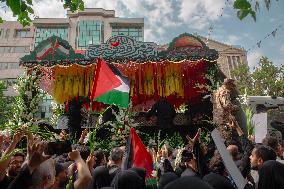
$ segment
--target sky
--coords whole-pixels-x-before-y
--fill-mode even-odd
[[[260,3],[260,12],[257,13],[257,20],[255,23],[250,16],[241,21],[236,17],[236,10],[233,9],[233,0],[142,0],[84,0],[86,8],[101,8],[115,10],[117,17],[134,17],[144,18],[145,25],[144,32],[144,41],[156,42],[158,44],[164,44],[168,43],[175,37],[185,32],[193,34],[197,34],[227,44],[240,46],[247,50],[248,63],[252,70],[257,64],[261,56],[266,56],[275,64],[279,66],[284,64],[284,1],[280,0],[271,0],[272,4],[269,11],[266,9],[264,4]],[[64,10],[61,0],[34,0],[34,7],[35,15],[41,18],[66,17],[66,10]],[[0,8],[0,16],[6,20],[15,20],[10,11],[5,8]],[[264,38],[278,27],[275,37],[271,36],[265,39]],[[260,47],[256,46],[259,41],[261,41]]]

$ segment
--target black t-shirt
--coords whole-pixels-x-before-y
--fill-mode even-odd
[[[13,180],[14,179],[10,177],[9,178],[6,174],[2,181],[0,181],[0,185],[1,187],[0,188],[3,189],[7,189],[9,185]]]

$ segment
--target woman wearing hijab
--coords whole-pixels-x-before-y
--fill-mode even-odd
[[[111,183],[111,181],[108,169],[106,168],[108,167],[103,166],[99,166],[95,168],[93,174],[92,189],[99,189],[103,187],[109,187]]]
[[[233,185],[232,185],[228,179],[218,174],[214,173],[209,173],[211,174],[206,175],[203,177],[203,181],[207,182],[209,184],[215,189],[234,189]]]
[[[214,189],[207,183],[201,180],[201,179],[197,177],[187,176],[183,176],[185,177],[181,177],[171,182],[164,187],[164,189],[198,189]]]
[[[258,172],[259,174],[259,178],[258,189],[280,189],[284,188],[284,164],[281,163],[274,160],[268,160],[270,161],[266,161],[260,168]]]
[[[163,174],[160,179],[158,185],[158,189],[164,189],[165,186],[171,182],[179,178],[175,173],[169,172],[164,174]]]
[[[114,189],[142,189],[142,184],[141,179],[138,174],[133,171],[129,170],[125,170],[120,172],[118,172],[113,181],[114,183]]]
[[[146,169],[142,168],[134,167],[127,170],[133,171],[139,175],[141,179],[142,184],[142,188],[145,189],[146,189],[146,181],[145,183],[146,175]]]

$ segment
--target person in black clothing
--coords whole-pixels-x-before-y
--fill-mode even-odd
[[[117,147],[115,148],[113,148],[110,155],[110,162],[108,166],[110,178],[112,181],[118,172],[119,173],[121,170],[122,163],[123,157],[124,152],[123,151],[121,148]]]
[[[231,183],[227,178],[215,173],[209,173],[209,174],[203,177],[203,181],[207,182],[209,184],[215,189],[234,189],[233,185]]]
[[[157,118],[157,125],[159,130],[161,130],[161,134],[162,138],[167,134],[170,133],[172,134],[173,129],[174,131],[173,125],[174,127],[173,121],[176,115],[175,107],[164,98],[161,98],[160,100],[155,103],[152,107],[146,114],[146,118],[148,119],[152,116],[156,116]]]
[[[25,159],[25,154],[21,153],[16,153],[16,154],[12,156],[10,162],[8,166],[7,173],[4,177],[0,182],[1,189],[6,189],[8,186],[19,173],[21,169],[21,167]]]
[[[258,189],[280,189],[284,188],[284,179],[283,181],[284,175],[284,165],[281,163],[273,160],[269,160],[264,163],[259,170],[259,178]]]

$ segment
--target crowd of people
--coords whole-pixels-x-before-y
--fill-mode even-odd
[[[135,167],[125,170],[123,166],[125,146],[115,147],[109,153],[101,149],[91,152],[85,143],[88,130],[83,131],[81,137],[68,153],[58,154],[45,154],[46,143],[39,137],[30,133],[26,133],[19,129],[12,136],[0,136],[1,157],[0,164],[0,189],[61,189],[65,188],[74,189],[142,189],[150,188],[167,189],[189,189],[193,188],[206,189],[237,189],[235,181],[231,176],[214,144],[206,146],[200,143],[200,129],[193,138],[188,137],[188,143],[184,148],[176,147],[171,147],[166,144],[159,149],[149,149],[154,161],[154,170],[152,176],[157,178],[158,182],[155,186],[147,184],[146,171],[143,167]],[[228,151],[231,155],[234,162],[247,182],[245,188],[250,189],[279,189],[284,188],[284,181],[283,148],[280,142],[276,138],[270,137],[265,138],[262,144],[256,144],[245,136],[240,127],[236,126],[232,129],[238,134],[237,139],[240,143],[226,142]],[[16,147],[25,140],[27,147],[25,151],[15,151]],[[65,134],[61,134],[61,140],[64,141],[68,140]]]

